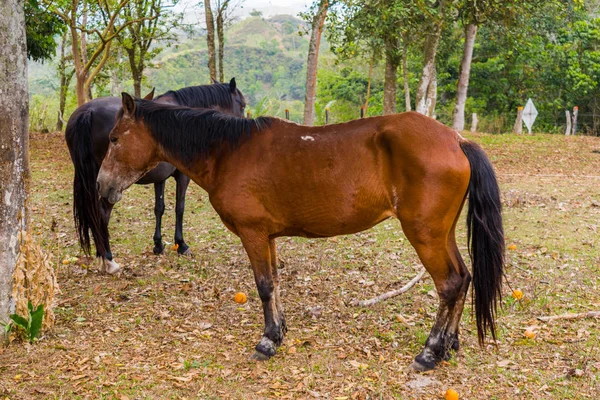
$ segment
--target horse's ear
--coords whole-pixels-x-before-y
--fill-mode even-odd
[[[230,89],[232,93],[235,93],[236,89],[236,83],[235,78],[232,78],[229,84],[230,85]]]
[[[125,114],[132,116],[134,115],[136,106],[134,98],[126,92],[122,92],[122,106]]]
[[[151,92],[147,94],[144,98],[146,100],[153,100],[155,91],[155,88],[153,88]]]
[[[212,84],[219,84],[220,82],[213,77],[211,77]]]

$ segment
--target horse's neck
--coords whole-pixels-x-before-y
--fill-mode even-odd
[[[166,151],[159,146],[159,157],[160,161],[164,161],[173,165],[206,191],[210,193],[213,186],[213,175],[215,160],[210,157],[204,158],[200,157],[195,161],[189,164],[189,165],[172,156]]]

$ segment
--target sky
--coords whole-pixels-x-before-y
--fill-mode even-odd
[[[245,0],[240,8],[237,9],[235,14],[240,17],[245,17],[253,10],[261,11],[265,17],[281,14],[285,14],[296,15],[300,12],[306,10],[311,4],[313,0]],[[188,23],[193,22],[203,15],[200,14],[201,7],[193,7],[200,1],[196,0],[182,0],[177,8],[181,10],[185,10],[185,18]]]

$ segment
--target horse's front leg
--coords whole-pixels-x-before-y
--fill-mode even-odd
[[[164,245],[162,241],[161,226],[162,221],[162,217],[164,213],[165,206],[164,201],[164,195],[165,181],[161,181],[163,182],[154,183],[155,197],[155,203],[154,212],[156,221],[154,237],[153,238],[155,246],[153,250],[154,254],[162,254],[164,249]]]
[[[178,246],[177,250],[179,254],[185,255],[189,255],[190,251],[188,246],[183,239],[183,229],[182,229],[186,192],[191,179],[188,176],[177,170],[173,175],[176,181],[176,224],[174,241]]]
[[[276,266],[272,265],[274,257],[272,257],[270,241],[268,235],[262,233],[252,232],[240,232],[240,236],[245,249],[250,259],[259,295],[262,302],[265,323],[265,327],[263,335],[259,343],[255,348],[256,352],[250,358],[254,360],[266,360],[275,355],[277,348],[281,345],[286,329],[282,306],[278,302],[279,297],[278,292],[278,280],[276,272]]]

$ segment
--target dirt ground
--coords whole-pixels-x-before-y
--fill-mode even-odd
[[[600,320],[591,318],[542,322],[536,317],[600,309],[600,139],[589,137],[486,135],[470,136],[485,147],[498,173],[502,189],[508,250],[504,296],[498,320],[499,340],[479,348],[470,303],[463,315],[460,352],[432,372],[416,373],[409,366],[424,344],[437,310],[437,297],[430,278],[425,278],[407,293],[370,308],[351,306],[351,300],[368,298],[406,283],[419,271],[420,263],[396,221],[387,221],[362,234],[326,239],[279,238],[279,254],[285,266],[281,270],[282,297],[290,330],[277,356],[264,363],[247,360],[262,333],[262,312],[249,264],[239,240],[223,227],[199,186],[190,186],[183,233],[194,255],[182,258],[171,248],[174,226],[174,180],[169,182],[163,230],[167,249],[161,257],[152,254],[154,224],[152,187],[136,186],[124,193],[124,200],[115,207],[110,227],[115,258],[125,269],[119,277],[100,275],[78,248],[72,218],[72,166],[61,133],[31,135],[32,192],[31,197],[33,234],[52,255],[62,292],[56,301],[56,326],[31,346],[18,339],[0,350],[0,399],[391,399],[441,399],[447,388],[454,388],[462,399],[574,399],[597,398],[600,391]],[[467,256],[464,220],[458,233],[463,255]],[[247,292],[248,302],[241,306],[232,300],[237,291]],[[510,296],[513,289],[522,289],[525,298],[518,302]],[[537,334],[532,340],[523,335],[527,327]]]

